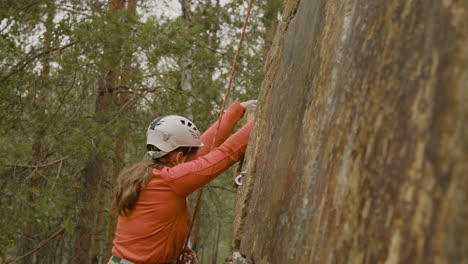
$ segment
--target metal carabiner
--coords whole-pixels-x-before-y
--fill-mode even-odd
[[[242,180],[242,178],[246,175],[246,171],[242,171],[238,176],[236,176],[234,180],[235,182],[238,186],[242,186],[243,185]]]

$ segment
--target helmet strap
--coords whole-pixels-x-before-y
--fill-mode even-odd
[[[176,165],[184,163],[186,160],[191,151],[192,147],[189,147],[189,149],[185,155],[184,155],[180,161],[179,163],[179,161],[175,161],[167,158],[159,158],[159,160],[166,163],[170,163],[172,166],[176,166]]]
[[[178,163],[170,159],[166,158],[160,158],[158,159],[162,162],[169,163],[173,166],[176,166],[177,164]]]
[[[178,164],[183,163],[186,161],[186,160],[192,149],[192,147],[189,147],[188,151],[187,152],[183,158],[182,158],[180,163]]]

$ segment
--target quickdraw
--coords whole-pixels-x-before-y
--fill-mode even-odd
[[[246,175],[246,171],[242,171],[238,176],[236,176],[234,180],[235,182],[238,186],[242,186],[243,185],[242,180],[242,178]]]

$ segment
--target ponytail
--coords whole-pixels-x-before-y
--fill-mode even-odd
[[[148,182],[151,178],[153,174],[152,173],[152,168],[160,168],[164,165],[157,161],[151,160],[145,160],[137,163],[123,169],[121,173],[119,174],[114,192],[114,198],[112,207],[119,215],[124,216],[128,216],[132,210],[133,210],[138,199],[141,188],[145,187]]]
[[[154,160],[147,160],[136,163],[128,167],[124,168],[118,176],[116,186],[114,190],[112,207],[114,211],[118,212],[119,215],[124,216],[128,216],[134,208],[140,194],[141,188],[145,187],[153,175],[152,170],[154,168],[161,168],[165,166],[171,166],[170,160],[162,158]],[[178,147],[175,151],[183,152],[184,156],[184,161],[190,155],[195,153],[198,148],[186,147]]]

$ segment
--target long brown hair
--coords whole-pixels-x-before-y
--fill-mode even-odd
[[[128,167],[124,168],[118,177],[115,189],[114,190],[113,209],[118,212],[119,215],[124,216],[128,216],[133,209],[138,199],[140,192],[141,188],[145,186],[152,177],[152,168],[160,168],[164,166],[162,163],[156,160],[146,160],[134,164]]]
[[[151,170],[154,168],[161,168],[165,166],[173,167],[171,164],[167,164],[158,159],[154,160],[147,160],[136,163],[128,167],[124,168],[117,178],[117,182],[114,190],[112,207],[120,216],[128,216],[134,208],[139,196],[141,188],[145,187],[153,175]],[[183,152],[184,156],[192,155],[196,152],[198,148],[180,147],[173,151],[179,151]]]

